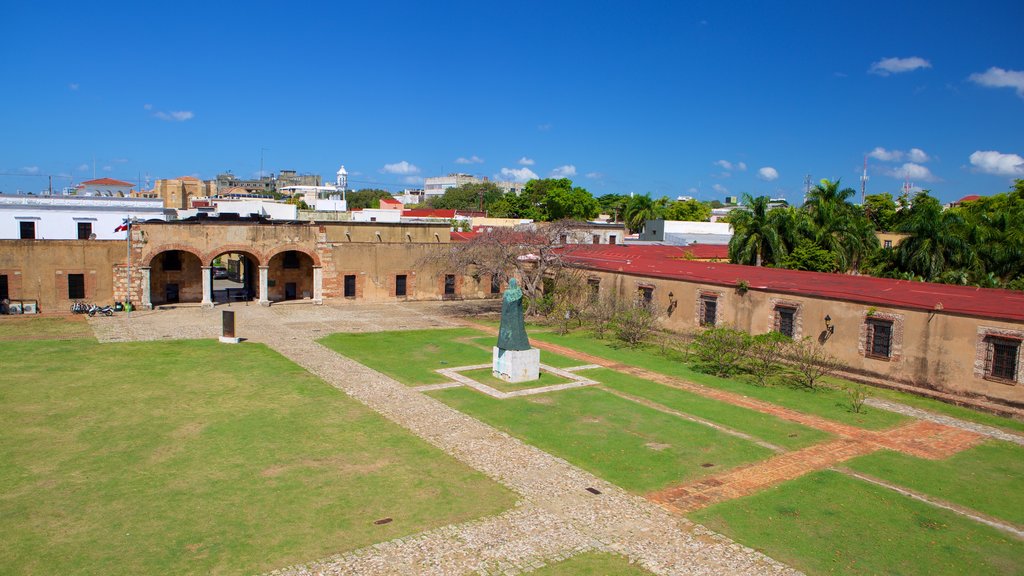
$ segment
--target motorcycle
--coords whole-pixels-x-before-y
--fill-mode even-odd
[[[109,305],[101,307],[92,303],[88,308],[87,313],[90,317],[94,317],[98,313],[104,316],[113,316],[114,311],[113,307],[109,306]]]
[[[91,305],[84,302],[85,301],[78,300],[71,303],[70,311],[75,314],[82,314],[87,313]]]

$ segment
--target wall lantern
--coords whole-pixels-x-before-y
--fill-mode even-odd
[[[826,330],[829,335],[833,335],[835,327],[829,314],[824,317],[825,326]]]

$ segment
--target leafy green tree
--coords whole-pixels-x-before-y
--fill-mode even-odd
[[[431,207],[439,209],[453,209],[465,211],[475,211],[480,209],[481,200],[485,211],[503,196],[502,190],[492,182],[483,182],[481,183],[467,183],[460,186],[447,189],[443,195],[431,200]]]
[[[810,240],[805,238],[800,241],[780,262],[781,266],[788,269],[824,272],[835,272],[837,267],[835,254],[818,246]]]
[[[961,215],[967,228],[967,240],[976,249],[978,260],[975,275],[979,285],[991,285],[990,276],[997,278],[1001,284],[1006,284],[1024,273],[1024,208],[1024,180],[1018,179],[1010,192],[982,198],[965,204],[961,207],[950,211]]]
[[[840,180],[834,182],[824,179],[809,192],[804,208],[810,216],[814,231],[813,240],[821,247],[834,253],[840,270],[846,271],[858,268],[860,262],[868,255],[878,248],[878,241],[874,233],[874,227],[861,210],[856,209],[848,200],[856,194],[852,188],[840,188]]]
[[[711,215],[711,207],[707,204],[692,199],[690,200],[671,202],[667,207],[665,213],[665,218],[669,220],[684,221],[696,221],[701,222],[709,220]]]
[[[770,198],[766,196],[752,197],[745,192],[742,197],[743,208],[734,209],[729,216],[729,222],[733,228],[733,236],[729,244],[730,261],[734,263],[761,266],[766,263],[773,263],[785,257],[786,249],[778,227],[778,219],[770,213],[769,207]]]
[[[347,205],[349,210],[358,209],[379,208],[379,199],[386,198],[392,198],[392,194],[386,190],[378,189],[363,189],[346,194]]]
[[[631,196],[624,207],[624,222],[631,233],[637,233],[642,229],[646,221],[663,217],[664,213],[664,202],[652,199],[649,194]]]
[[[562,187],[551,187],[541,203],[547,220],[560,220],[564,219],[581,220],[586,220],[596,217],[600,209],[600,205],[586,189],[579,187],[568,188]]]
[[[534,205],[525,194],[519,195],[513,193],[509,193],[504,195],[493,204],[489,208],[488,212],[490,216],[502,218],[508,218],[529,219],[537,221],[543,220],[544,216],[539,206]]]
[[[606,194],[597,198],[602,213],[612,216],[612,222],[621,222],[623,218],[625,205],[629,198],[628,196],[616,194]]]
[[[943,211],[941,204],[925,190],[914,196],[907,218],[901,225],[898,231],[912,235],[901,242],[896,251],[895,265],[899,271],[922,277],[926,281],[934,281],[939,279],[943,274],[956,269],[969,270],[975,263],[976,255],[965,237],[965,221],[958,211]],[[955,276],[947,276],[947,279],[957,280]]]
[[[887,193],[879,194],[865,196],[864,213],[874,225],[874,229],[878,231],[889,231],[894,230],[898,222],[898,217],[897,206],[891,194]]]

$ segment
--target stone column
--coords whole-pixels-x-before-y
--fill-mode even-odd
[[[268,285],[269,273],[269,266],[259,266],[259,304],[262,306],[270,306]]]
[[[212,299],[212,266],[202,266],[201,268],[202,286],[203,293],[201,306],[204,308],[213,308],[214,306]]]
[[[150,310],[154,308],[151,300],[151,267],[141,267],[142,289],[140,308]]]
[[[321,266],[313,266],[313,303],[316,305],[322,305],[323,301],[323,271]]]

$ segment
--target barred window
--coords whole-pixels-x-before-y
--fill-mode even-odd
[[[716,325],[717,313],[717,297],[713,296],[703,295],[700,299],[701,312],[700,315],[700,326],[706,326],[713,327]]]
[[[985,371],[986,377],[1013,382],[1017,380],[1017,371],[1021,342],[1018,340],[994,337],[988,337],[986,351],[986,367]]]
[[[867,320],[867,329],[866,352],[869,357],[883,358],[887,359],[891,357],[893,321],[874,319],[872,318]]]
[[[775,325],[776,331],[792,339],[795,333],[795,325],[796,309],[788,306],[778,306],[775,308],[776,316],[776,320]]]

